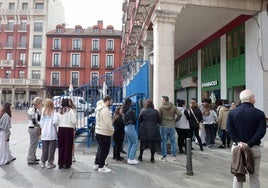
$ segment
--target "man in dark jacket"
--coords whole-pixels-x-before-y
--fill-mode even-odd
[[[234,109],[229,112],[227,120],[227,131],[234,143],[232,150],[236,147],[240,147],[244,148],[248,146],[250,147],[254,155],[254,168],[255,172],[253,174],[249,174],[250,178],[250,188],[260,188],[259,176],[259,172],[261,157],[261,150],[260,146],[261,140],[264,136],[266,132],[266,117],[264,113],[260,110],[254,107],[255,99],[253,92],[247,89],[241,92],[240,95],[241,105]],[[234,175],[233,184],[233,188],[243,187],[243,182],[238,182],[236,177]]]
[[[169,98],[166,96],[162,96],[162,106],[160,106],[159,111],[160,119],[160,123],[161,143],[161,152],[162,156],[160,159],[164,161],[166,161],[167,151],[167,142],[168,138],[170,139],[173,161],[176,161],[176,152],[177,154],[176,148],[175,129],[175,125],[176,123],[181,117],[182,116],[180,110],[175,107],[170,101],[169,103]]]

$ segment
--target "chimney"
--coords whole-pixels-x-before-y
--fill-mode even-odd
[[[97,25],[101,28],[99,29],[103,29],[103,20],[98,20],[98,21]]]

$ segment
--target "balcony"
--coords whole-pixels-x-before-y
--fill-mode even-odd
[[[4,67],[14,67],[14,60],[0,60],[0,66],[2,70]]]
[[[91,65],[91,68],[94,69],[98,69],[99,67],[99,65]]]
[[[4,49],[13,49],[13,43],[9,42],[8,42],[6,44],[5,42]]]
[[[99,52],[99,48],[92,48],[92,52]]]
[[[0,86],[11,85],[22,86],[26,87],[29,86],[35,86],[42,87],[44,86],[44,82],[42,80],[36,79],[25,79],[9,78],[3,78],[1,79],[0,80]]]
[[[114,48],[107,48],[106,51],[109,52],[114,52]]]

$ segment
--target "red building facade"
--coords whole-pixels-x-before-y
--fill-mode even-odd
[[[53,30],[47,33],[46,73],[45,87],[47,92],[47,97],[51,97],[64,94],[68,89],[71,84],[74,89],[90,82],[95,79],[105,75],[108,77],[113,70],[121,66],[122,62],[121,44],[122,36],[121,31],[114,30],[113,26],[108,26],[103,29],[103,22],[99,20],[97,25],[85,29],[78,25],[74,28],[65,28],[65,25],[57,25],[55,30]]]

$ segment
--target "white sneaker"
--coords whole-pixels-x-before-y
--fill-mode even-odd
[[[56,165],[52,163],[50,163],[47,165],[47,169],[51,169],[56,167]]]
[[[41,168],[45,168],[45,163],[41,162],[40,165]]]
[[[176,156],[173,156],[173,160],[174,162],[178,160],[177,159]]]
[[[138,164],[138,161],[134,159],[132,160],[128,159],[127,162],[129,164],[134,165]]]
[[[103,168],[98,168],[98,172],[104,173],[108,173],[112,172],[112,170],[104,166]]]
[[[167,161],[166,157],[162,157],[164,156],[160,157],[160,160],[166,162],[167,162]]]
[[[76,162],[75,156],[72,156],[72,162]]]
[[[94,164],[93,167],[94,170],[98,170],[99,169],[99,165],[98,164]]]

